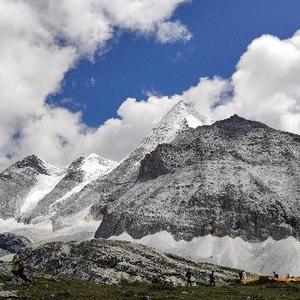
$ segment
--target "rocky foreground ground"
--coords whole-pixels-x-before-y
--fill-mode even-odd
[[[189,300],[194,299],[300,299],[300,284],[294,283],[260,283],[244,285],[239,283],[237,270],[217,266],[205,263],[194,263],[177,256],[166,254],[145,246],[127,242],[95,239],[83,242],[53,242],[42,245],[29,245],[21,251],[26,267],[26,274],[35,281],[32,285],[22,284],[15,284],[11,283],[10,262],[0,262],[0,299],[131,299],[185,299]],[[184,276],[187,269],[191,269],[195,276],[196,282],[194,286],[186,286]],[[216,279],[216,286],[211,288],[208,284],[208,274],[215,269]]]
[[[26,247],[23,251],[22,255],[29,272],[33,274],[47,274],[52,276],[57,279],[63,277],[72,279],[97,283],[112,284],[117,284],[124,279],[133,282],[154,283],[171,283],[177,285],[181,285],[185,283],[185,272],[190,269],[198,282],[205,283],[212,270],[214,270],[217,280],[224,285],[229,284],[238,279],[238,271],[233,269],[220,267],[206,263],[195,263],[174,255],[166,254],[152,248],[143,245],[122,241],[96,239],[82,242],[52,242],[38,246],[34,245]]]

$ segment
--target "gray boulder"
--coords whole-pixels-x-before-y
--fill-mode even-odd
[[[0,233],[0,255],[1,257],[1,251],[3,256],[3,254],[15,253],[25,247],[31,244],[31,241],[26,237],[8,232],[4,233]]]

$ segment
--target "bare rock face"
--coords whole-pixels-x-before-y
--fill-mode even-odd
[[[138,178],[134,185],[114,201],[109,204],[103,212],[104,217],[95,237],[108,237],[126,232],[136,239],[165,229],[178,239],[190,239],[210,233],[219,236],[239,236],[248,241],[260,241],[270,237],[280,239],[290,236],[300,238],[300,136],[270,128],[264,124],[244,119],[235,115],[230,118],[210,125],[184,131],[170,144],[161,144],[144,158],[139,169]]]
[[[87,281],[99,283],[114,284],[124,279],[141,282],[174,282],[180,284],[185,282],[185,275],[187,268],[191,269],[195,277],[200,281],[207,281],[208,275],[212,270],[216,270],[216,277],[219,283],[230,283],[238,278],[238,271],[231,269],[218,267],[210,264],[205,263],[197,264],[176,256],[165,254],[148,247],[128,242],[96,239],[79,243],[73,242],[64,243],[62,242],[54,242],[35,247],[27,247],[22,253],[26,265],[33,273],[48,274],[58,278],[62,276]]]

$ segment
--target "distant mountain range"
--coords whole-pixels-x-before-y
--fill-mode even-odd
[[[7,169],[0,173],[0,203],[3,209],[0,212],[0,218],[15,218],[20,221],[26,222],[31,221],[35,223],[55,216],[59,211],[65,200],[81,190],[94,179],[104,175],[113,169],[117,163],[104,159],[96,154],[92,154],[85,157],[81,157],[76,160],[67,168],[57,168],[46,163],[34,155],[29,156],[21,161],[17,162]],[[83,210],[87,206],[83,204]]]

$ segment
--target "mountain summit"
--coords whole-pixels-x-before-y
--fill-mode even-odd
[[[82,156],[71,163],[64,174],[52,189],[47,194],[42,197],[33,210],[21,217],[21,219],[27,222],[37,222],[42,221],[45,219],[55,218],[56,215],[61,213],[61,211],[70,209],[73,204],[72,197],[85,188],[85,186],[89,184],[93,181],[105,175],[114,169],[117,165],[117,163],[104,158],[94,153],[87,156]],[[89,204],[83,201],[74,213],[79,214],[89,208]],[[69,221],[66,220],[62,221],[59,227],[70,226]],[[87,214],[88,212],[83,214]]]
[[[158,144],[171,142],[176,136],[180,132],[189,128],[195,128],[203,125],[207,123],[206,119],[195,110],[191,105],[186,103],[182,101],[179,101],[163,118],[152,130],[150,134],[142,140],[141,145],[137,148],[144,148],[148,151],[152,151]]]
[[[114,176],[114,180],[120,181],[121,177],[123,182],[131,179],[136,176],[140,165],[140,161],[144,158],[146,154],[154,150],[159,144],[168,143],[172,141],[182,132],[190,128],[194,128],[206,124],[206,119],[197,112],[191,105],[180,100],[163,118],[140,143],[120,164],[110,176]]]

